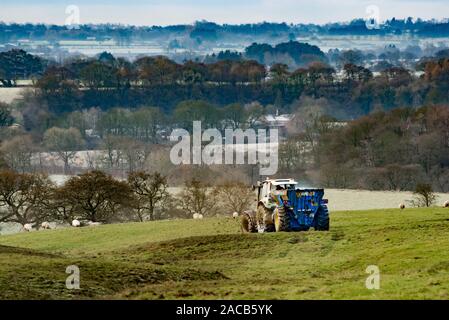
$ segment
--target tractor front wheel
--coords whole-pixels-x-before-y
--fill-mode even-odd
[[[289,232],[290,230],[290,217],[288,213],[285,209],[284,207],[279,207],[275,209],[274,216],[274,223],[276,232]]]

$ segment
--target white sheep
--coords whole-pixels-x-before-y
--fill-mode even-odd
[[[445,208],[449,208],[449,201],[446,201],[444,205]]]
[[[234,212],[232,216],[233,216],[234,219],[237,219],[239,217],[239,213],[238,212]]]
[[[80,227],[81,226],[81,222],[78,220],[73,220],[72,222],[72,226],[75,227]]]
[[[23,226],[22,230],[26,232],[31,232],[33,228],[32,224],[27,224],[23,225]]]
[[[399,206],[400,209],[403,210],[406,208],[405,204],[403,203],[402,202]]]
[[[197,220],[197,218],[198,220],[200,215],[198,213],[194,213],[196,214],[193,214],[193,219]]]
[[[201,214],[199,214],[198,219],[202,220],[203,218],[204,220],[204,216]]]
[[[47,230],[51,229],[50,223],[48,222],[43,222],[41,225],[41,229]]]

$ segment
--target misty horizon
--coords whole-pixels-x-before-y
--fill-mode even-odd
[[[449,7],[445,1],[434,1],[431,6],[425,0],[417,0],[410,2],[401,0],[383,1],[357,1],[353,0],[333,1],[319,0],[312,2],[289,0],[274,1],[270,0],[251,0],[243,2],[234,0],[226,1],[202,1],[179,0],[165,1],[139,0],[125,1],[113,0],[108,2],[101,0],[56,1],[52,0],[5,0],[1,6],[0,21],[7,23],[39,23],[59,25],[65,24],[68,15],[66,12],[67,6],[76,5],[79,9],[80,24],[117,24],[139,26],[162,26],[191,24],[197,21],[205,20],[214,22],[218,24],[251,24],[264,22],[298,24],[323,24],[339,22],[346,22],[359,18],[369,18],[372,14],[371,7],[376,6],[378,21],[385,21],[394,17],[401,19],[412,17],[428,20],[435,19],[440,20],[449,18]]]
[[[130,24],[111,22],[100,22],[102,23],[85,22],[78,25],[83,26],[87,26],[91,25],[102,26],[106,26],[139,27],[161,27],[163,28],[175,26],[193,26],[199,23],[211,23],[219,26],[236,25],[260,25],[265,23],[270,24],[285,24],[289,26],[294,25],[292,26],[308,25],[325,26],[335,24],[344,25],[349,24],[353,21],[358,20],[368,20],[364,17],[354,17],[354,19],[342,21],[331,21],[324,23],[315,23],[311,22],[309,23],[301,22],[295,23],[287,21],[266,21],[234,23],[222,23],[205,19],[201,19],[186,23],[172,24],[145,24],[147,25]],[[405,18],[393,17],[380,21],[381,25],[394,19],[399,20],[406,20],[410,18],[415,22],[419,21],[441,23],[445,23],[449,22],[449,18],[434,19],[427,19],[419,17],[405,17]],[[29,22],[20,22],[0,20],[0,24],[11,24],[26,25],[24,24],[38,25],[55,26],[62,27],[67,24],[61,23]]]

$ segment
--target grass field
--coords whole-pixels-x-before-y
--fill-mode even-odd
[[[101,226],[94,228],[57,230],[17,234],[0,237],[0,299],[102,299],[106,298],[147,299],[443,299],[449,299],[449,209],[423,209],[337,212],[332,213],[331,232],[318,232],[244,235],[240,233],[238,223],[230,218],[225,218]],[[66,269],[68,265],[79,265],[81,276],[81,290],[69,290],[65,289]],[[381,290],[368,290],[365,286],[368,265],[378,265],[381,273]]]

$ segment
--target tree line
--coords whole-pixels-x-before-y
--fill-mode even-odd
[[[341,23],[335,22],[322,25],[314,24],[299,24],[271,23],[267,22],[248,24],[227,24],[223,25],[205,21],[199,21],[192,25],[154,26],[129,26],[109,24],[91,25],[81,25],[76,28],[68,26],[37,24],[0,23],[0,42],[9,42],[21,39],[38,40],[86,40],[93,37],[100,39],[114,39],[123,43],[128,43],[134,40],[152,40],[162,38],[170,38],[174,36],[178,38],[190,37],[190,36],[210,39],[210,37],[204,37],[205,30],[216,35],[212,40],[219,41],[224,37],[240,37],[245,36],[267,38],[272,38],[281,36],[309,34],[326,35],[332,34],[345,35],[370,35],[374,34],[387,35],[399,35],[405,33],[413,33],[423,36],[443,36],[449,34],[447,22],[443,21],[415,19],[409,17],[405,19],[393,18],[385,21],[378,28],[368,29],[366,20],[356,18],[348,23]]]
[[[250,208],[254,195],[251,189],[240,183],[228,182],[212,188],[208,185],[195,179],[187,181],[179,196],[169,193],[166,177],[157,172],[150,173],[142,171],[129,174],[126,180],[118,180],[101,171],[91,171],[72,177],[61,186],[55,185],[47,176],[40,174],[18,173],[10,170],[0,172],[0,222],[5,223],[31,224],[38,228],[44,222],[55,222],[63,224],[71,224],[73,220],[106,223],[129,221],[137,221],[142,222],[173,218],[192,218],[194,214],[202,215],[206,217],[239,212]]]
[[[273,105],[288,112],[295,102],[303,96],[328,99],[335,102],[335,108],[349,116],[365,115],[376,109],[388,110],[398,107],[415,107],[425,104],[447,103],[449,99],[448,90],[449,57],[441,52],[442,56],[422,60],[415,68],[424,74],[420,78],[404,67],[388,64],[375,77],[371,70],[360,65],[362,61],[356,51],[346,52],[337,55],[342,69],[339,73],[327,63],[327,59],[317,47],[290,41],[275,47],[255,44],[247,49],[245,59],[235,60],[221,60],[211,63],[190,61],[180,64],[163,56],[151,57],[142,57],[133,62],[104,53],[95,58],[75,58],[62,64],[48,63],[23,51],[15,50],[0,54],[0,81],[10,87],[19,79],[35,77],[35,94],[27,97],[29,104],[38,104],[41,109],[55,114],[59,114],[96,107],[106,110],[116,107],[137,108],[146,105],[158,106],[165,113],[170,113],[180,102],[188,100],[202,100],[220,106],[236,103],[247,104],[256,101],[264,105]],[[299,64],[305,57],[311,58],[303,66],[293,70],[288,63],[266,62],[269,52],[285,53]],[[249,59],[262,59],[262,63]],[[268,63],[271,67],[267,69],[263,63]]]
[[[419,185],[430,185],[434,191],[449,192],[449,108],[445,106],[430,106],[415,109],[401,108],[386,112],[380,111],[350,122],[342,126],[333,125],[324,115],[315,113],[306,121],[302,120],[295,126],[301,126],[302,130],[290,138],[281,148],[281,166],[283,171],[307,177],[310,182],[331,188],[345,188],[375,190],[412,191]]]
[[[108,56],[92,61],[75,61],[62,66],[48,68],[36,83],[37,101],[42,105],[46,105],[50,112],[59,114],[94,107],[105,109],[116,107],[134,108],[144,105],[158,106],[166,113],[170,113],[178,103],[188,100],[202,100],[221,106],[236,103],[247,104],[256,101],[264,105],[272,104],[286,111],[303,95],[335,101],[335,108],[349,115],[364,115],[377,108],[389,110],[398,107],[415,107],[428,103],[447,103],[449,99],[448,90],[448,72],[449,57],[424,61],[418,68],[423,71],[424,76],[418,77],[403,67],[388,67],[375,76],[370,69],[347,62],[340,73],[322,61],[316,61],[292,71],[286,64],[276,63],[271,66],[269,71],[260,63],[250,60],[233,61],[227,60],[206,64],[191,61],[180,65],[164,57],[144,57],[132,63]]]

